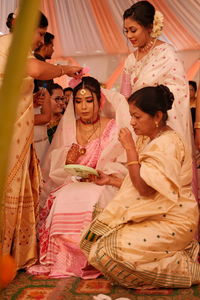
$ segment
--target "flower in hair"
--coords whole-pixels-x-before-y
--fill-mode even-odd
[[[156,10],[155,13],[154,17],[153,26],[152,30],[151,35],[152,38],[156,38],[160,36],[162,32],[163,27],[164,17],[162,13],[160,11]]]

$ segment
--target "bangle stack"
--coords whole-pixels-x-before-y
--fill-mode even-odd
[[[137,161],[133,161],[126,163],[126,166],[135,165],[140,163],[136,160]]]
[[[195,122],[194,125],[194,129],[200,129],[200,122]]]

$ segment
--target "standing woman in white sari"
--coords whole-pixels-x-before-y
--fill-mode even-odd
[[[175,100],[173,104],[172,109],[169,113],[168,125],[178,132],[182,136],[191,149],[192,145],[192,131],[190,111],[189,94],[188,84],[186,78],[183,66],[172,45],[170,45],[158,39],[162,32],[163,26],[163,16],[159,11],[155,10],[154,6],[147,1],[139,1],[126,10],[123,15],[124,23],[124,34],[136,50],[129,55],[125,62],[122,80],[121,93],[127,98],[134,92],[146,86],[156,86],[160,84],[166,85],[174,95]]]

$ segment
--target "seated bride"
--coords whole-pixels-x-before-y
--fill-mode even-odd
[[[42,192],[43,197],[51,191],[46,199],[45,205],[41,205],[41,210],[39,234],[40,258],[40,265],[33,266],[27,271],[33,274],[46,274],[50,277],[73,276],[84,278],[94,278],[98,276],[99,272],[87,264],[86,257],[79,248],[80,237],[85,227],[91,222],[95,204],[98,202],[103,207],[113,198],[118,190],[119,186],[116,180],[116,177],[124,178],[127,172],[125,165],[126,157],[123,148],[118,140],[118,133],[125,121],[127,126],[130,121],[130,117],[128,111],[128,105],[125,99],[111,99],[111,105],[113,104],[115,111],[115,119],[111,119],[100,115],[107,98],[102,96],[99,82],[95,79],[91,77],[83,77],[81,82],[74,88],[73,99],[68,105],[64,115],[60,123],[53,141],[47,156],[45,169],[43,173],[46,174],[44,189]],[[89,178],[82,178],[70,175],[63,167],[69,164],[82,165],[96,169],[110,175],[110,184],[100,186],[90,181]],[[126,108],[122,112],[122,107]],[[105,92],[107,97],[109,93]]]

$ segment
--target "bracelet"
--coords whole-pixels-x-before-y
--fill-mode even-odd
[[[65,74],[64,70],[62,66],[58,64],[59,67],[61,72],[59,75],[59,77],[64,76],[62,75],[66,75]]]
[[[127,163],[126,162],[126,166],[135,165],[140,163],[137,161],[132,161]]]
[[[194,129],[199,129],[200,127],[200,122],[195,122],[194,125]]]

